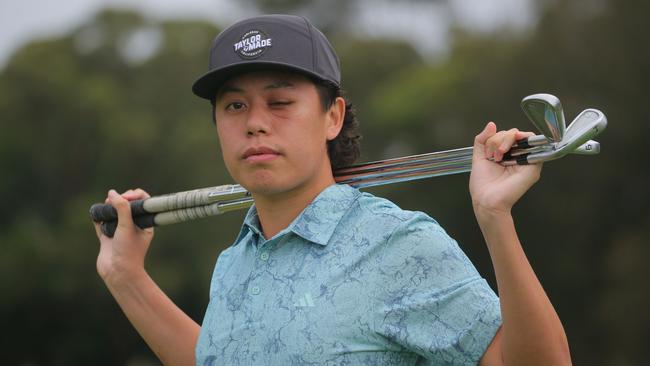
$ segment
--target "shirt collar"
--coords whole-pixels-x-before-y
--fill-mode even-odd
[[[358,190],[347,185],[337,184],[333,184],[322,191],[294,220],[291,224],[276,235],[276,237],[292,232],[306,240],[322,245],[327,245],[339,222],[351,206],[358,198],[362,194]],[[262,235],[261,227],[255,205],[253,205],[249,210],[246,216],[235,245],[241,241],[249,231],[261,237]]]

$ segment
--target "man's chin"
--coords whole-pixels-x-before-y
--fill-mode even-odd
[[[252,177],[247,177],[247,179],[242,179],[239,184],[241,185],[254,195],[263,195],[267,196],[280,194],[290,190],[286,183],[281,182],[281,180],[276,177],[273,177],[268,174],[262,174]]]

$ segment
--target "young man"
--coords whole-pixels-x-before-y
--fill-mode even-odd
[[[149,196],[140,189],[119,194],[111,190],[106,201],[117,208],[119,224],[112,240],[97,231],[101,246],[96,267],[125,314],[165,365],[424,365],[452,364],[457,365],[570,365],[568,345],[560,320],[527,261],[514,229],[511,207],[539,178],[541,166],[504,167],[487,159],[500,160],[516,140],[531,134],[514,130],[498,132],[491,121],[475,139],[470,188],[474,210],[493,261],[500,297],[496,296],[455,243],[433,219],[421,213],[404,211],[390,202],[334,182],[331,166],[349,163],[359,154],[353,116],[340,94],[339,62],[327,39],[304,18],[280,15],[250,18],[227,28],[215,40],[211,50],[210,71],[194,83],[194,93],[211,101],[224,160],[233,178],[251,192],[255,201],[234,244],[220,255],[213,275],[208,308],[201,328],[173,304],[146,273],[143,262],[154,231],[137,229],[132,222],[127,201]]]

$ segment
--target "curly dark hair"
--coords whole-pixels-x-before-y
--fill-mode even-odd
[[[336,138],[327,142],[328,154],[330,160],[330,164],[333,171],[353,164],[360,157],[360,142],[361,138],[359,121],[357,120],[355,106],[346,100],[346,109],[342,129]],[[328,111],[337,97],[343,97],[344,91],[337,85],[329,81],[313,78],[309,78],[314,84],[317,90],[324,111]],[[216,102],[216,98],[211,99],[212,109],[212,120],[216,124],[215,114]]]
[[[361,137],[360,130],[360,125],[356,115],[356,110],[354,106],[351,102],[346,101],[346,107],[342,129],[336,138],[327,142],[328,152],[332,171],[352,164],[360,157],[360,141]],[[337,97],[342,97],[344,93],[342,89],[332,82],[316,79],[312,79],[318,92],[324,112],[332,106]]]

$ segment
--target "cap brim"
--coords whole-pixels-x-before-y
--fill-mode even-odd
[[[298,72],[324,81],[323,77],[309,70],[292,65],[278,62],[264,61],[257,61],[255,62],[234,64],[209,71],[197,79],[192,86],[193,93],[198,96],[205,99],[211,100],[215,97],[216,93],[223,83],[232,77],[236,75],[249,72],[269,70],[285,70]]]

